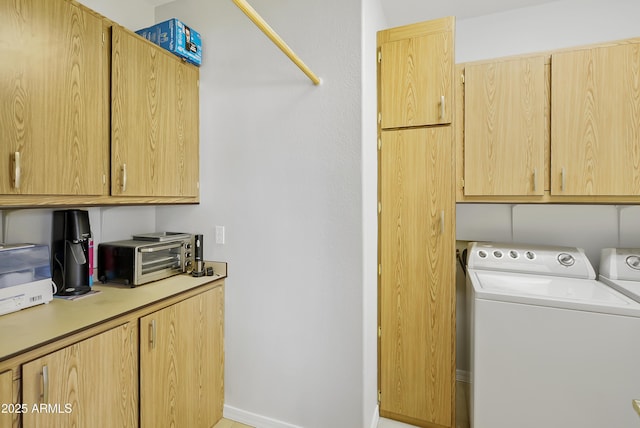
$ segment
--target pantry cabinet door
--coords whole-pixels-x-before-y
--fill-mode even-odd
[[[112,179],[111,194],[122,196],[153,196],[196,197],[199,193],[199,72],[196,66],[185,63],[177,57],[135,34],[115,25],[112,31]]]
[[[138,423],[138,393],[137,334],[135,326],[129,323],[112,329],[23,365],[22,369],[23,403],[27,404],[29,410],[23,414],[23,428],[43,427],[52,428],[85,427],[109,428],[118,427],[135,427]]]
[[[223,287],[218,287],[151,314],[140,319],[140,382],[141,428],[177,427],[210,428],[221,419],[224,396],[223,376],[224,356],[223,346],[224,294]]]
[[[465,114],[464,127],[464,194],[468,196],[514,196],[543,195],[545,188],[545,111],[548,99],[545,95],[545,56],[536,56],[465,65],[464,89]]]
[[[0,167],[0,194],[51,195],[101,195],[107,192],[107,172],[109,146],[108,125],[104,120],[109,101],[102,96],[106,83],[103,72],[108,56],[103,40],[103,23],[100,17],[74,2],[59,0],[38,0],[24,1],[0,0],[0,56]]]
[[[551,68],[552,72],[551,169],[551,191],[553,195],[640,195],[640,43],[626,43],[617,45],[563,52],[552,55]]]
[[[379,63],[380,105],[381,127],[384,129],[452,123],[453,97],[452,83],[454,60],[454,18],[448,17],[378,32],[378,43],[380,51]]]
[[[455,397],[455,286],[454,277],[455,237],[455,212],[453,182],[452,127],[435,127],[382,132],[380,155],[380,287],[379,294],[380,316],[380,415],[422,426],[454,427]]]

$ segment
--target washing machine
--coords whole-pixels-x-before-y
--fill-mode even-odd
[[[469,244],[467,255],[467,294],[470,311],[470,378],[469,417],[472,428],[638,428],[638,417],[632,406],[632,399],[640,397],[640,339],[640,304],[596,279],[594,270],[583,250],[575,248],[474,242]]]

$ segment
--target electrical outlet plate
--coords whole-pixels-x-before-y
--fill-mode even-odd
[[[225,227],[223,226],[216,226],[215,229],[215,234],[216,244],[225,244]]]

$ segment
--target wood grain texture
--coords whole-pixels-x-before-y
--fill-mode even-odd
[[[173,427],[177,426],[210,428],[222,418],[222,410],[224,393],[223,380],[224,355],[223,348],[223,287],[218,287],[142,318],[140,325],[141,427]]]
[[[4,60],[0,63],[0,174],[0,194],[70,195],[101,195],[109,190],[103,185],[104,157],[108,150],[109,140],[102,121],[109,102],[102,96],[106,83],[103,78],[105,51],[102,42],[102,20],[79,4],[61,0],[0,0],[0,15],[4,18],[0,27],[0,52]],[[16,151],[21,153],[21,177],[19,189],[15,187],[13,155]]]
[[[545,160],[545,56],[537,56],[477,64],[468,64],[465,68],[465,91],[464,172],[464,195],[540,195],[544,194]]]
[[[593,196],[640,195],[640,43],[623,44],[552,54],[552,66],[551,191],[551,195],[589,195]]]
[[[8,371],[0,373],[0,404],[18,403],[17,397],[13,397],[13,378],[12,371]],[[0,427],[7,428],[12,427],[13,423],[13,418],[14,414],[8,412],[6,413],[0,413]]]
[[[138,389],[137,342],[136,325],[128,323],[75,344],[23,365],[23,402],[31,406],[43,403],[42,393],[44,387],[42,378],[43,366],[48,368],[48,403],[56,410],[45,412],[29,412],[23,415],[23,423],[25,427],[130,427],[138,425],[138,408],[137,393]],[[70,412],[64,412],[67,404],[71,405]]]
[[[112,144],[111,194],[122,196],[149,196],[198,197],[199,102],[198,87],[199,72],[197,67],[184,63],[180,59],[137,35],[119,26],[113,26],[112,31]],[[126,181],[123,175],[126,168]]]
[[[451,427],[455,420],[455,285],[453,280],[454,266],[454,170],[451,127],[436,127],[382,132],[382,147],[380,153],[381,186],[380,243],[381,274],[380,279],[380,365],[381,414],[423,426]]]
[[[385,129],[450,123],[452,118],[453,102],[452,78],[454,65],[454,19],[451,17],[438,20],[378,32],[378,46],[381,52],[380,79],[380,99],[381,127]],[[444,106],[440,101],[444,95]]]

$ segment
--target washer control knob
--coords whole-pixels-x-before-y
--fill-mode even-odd
[[[557,258],[558,262],[563,266],[569,267],[570,266],[574,265],[575,261],[575,259],[571,254],[565,253],[560,253]]]
[[[494,250],[493,252],[493,256],[498,259],[502,258],[503,256],[503,255],[502,251],[498,250]]]
[[[536,257],[534,252],[530,251],[526,251],[525,253],[525,257],[529,260],[534,260]]]
[[[626,264],[631,268],[635,270],[640,270],[640,256],[636,255],[631,255],[626,258]]]
[[[478,256],[483,259],[487,257],[487,252],[483,250],[481,250],[478,252]]]
[[[515,259],[517,259],[519,257],[519,253],[515,250],[510,250],[509,253],[510,258]]]

